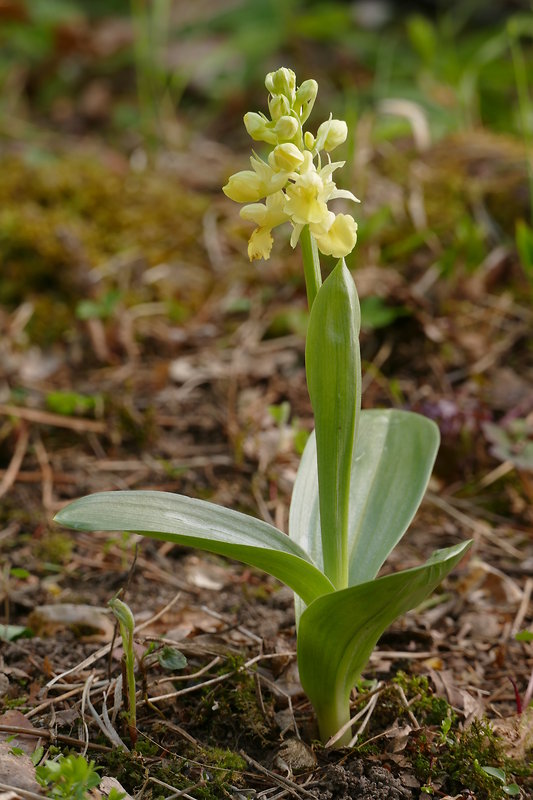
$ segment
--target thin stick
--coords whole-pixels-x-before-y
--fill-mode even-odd
[[[374,707],[381,692],[381,683],[371,697],[368,703],[347,722],[330,738],[326,744],[326,748],[334,745],[344,734],[351,726],[367,713],[368,709]],[[356,739],[359,734],[359,730],[355,737]]]
[[[104,735],[111,741],[115,748],[118,747],[122,747],[128,753],[129,749],[121,739],[115,729],[107,725],[105,720],[101,718],[92,704],[90,698],[90,686],[92,681],[93,675],[92,675],[87,679],[86,688],[84,692],[84,700],[93,718]]]
[[[193,790],[205,786],[205,780],[202,780],[197,783],[180,790],[176,790],[176,788],[165,782],[150,776],[149,781],[159,786],[173,791],[173,794],[169,796],[166,800],[174,800],[174,798],[190,798],[190,800],[195,800],[192,796],[187,793]]]
[[[0,404],[0,415],[6,416],[10,416],[31,422],[39,423],[56,427],[63,427],[80,432],[106,433],[107,429],[107,424],[103,422],[63,416],[55,413],[42,411],[37,409],[24,408],[6,404]]]
[[[511,634],[514,635],[519,632],[525,617],[528,611],[530,601],[533,590],[533,578],[527,578],[524,588],[522,599],[514,620],[511,629]]]
[[[379,697],[379,694],[375,694],[368,705],[368,709],[367,713],[360,726],[357,732],[349,744],[349,747],[353,747],[357,741],[359,737],[364,731],[373,713]]]
[[[33,729],[33,730],[18,726],[0,724],[0,732],[32,737],[37,739],[42,738],[52,742],[58,741],[68,745],[81,748],[85,747],[86,743],[79,739],[64,735],[59,734],[55,734],[45,729]],[[99,744],[87,743],[88,748],[105,753],[110,752],[113,748]]]
[[[245,751],[239,750],[240,754],[248,764],[258,770],[262,774],[267,776],[276,783],[288,789],[292,795],[298,798],[303,797],[301,796],[317,799],[315,795],[307,790],[302,786],[289,779],[274,773],[270,771],[251,757],[245,752]]]
[[[185,695],[203,688],[220,683],[237,672],[237,670],[232,670],[222,675],[204,682],[200,684],[196,684],[177,691],[154,697],[147,698],[142,704],[147,703],[153,704],[159,701],[170,699]]]
[[[4,791],[10,791],[14,792],[17,796],[26,800],[43,800],[43,794],[37,794],[29,790],[22,789],[18,787],[2,783],[0,783],[0,790]]]
[[[50,706],[68,699],[83,692],[85,683],[81,683],[72,686],[68,691],[55,697],[49,698],[37,706],[33,708],[25,716],[28,718],[36,715]],[[93,688],[97,688],[101,690],[109,683],[108,680],[101,680],[94,683]],[[57,683],[55,687],[62,688],[64,685],[61,687]],[[65,684],[67,686],[70,684]]]
[[[37,436],[34,444],[36,456],[40,466],[42,478],[42,499],[43,507],[47,510],[52,510],[55,506],[53,495],[53,487],[54,481],[53,472],[47,452],[40,436]]]
[[[472,530],[475,534],[493,541],[504,551],[515,557],[522,558],[523,554],[515,547],[496,535],[488,526],[484,525],[468,516],[458,509],[450,502],[432,492],[426,492],[425,499],[444,511],[451,517]]]
[[[190,680],[200,677],[207,672],[214,666],[221,662],[221,656],[217,656],[196,672],[186,675],[172,675],[172,682]],[[163,684],[167,684],[169,680],[168,675],[155,681],[155,685]]]
[[[4,496],[15,482],[27,449],[29,438],[29,433],[28,426],[23,422],[20,426],[18,437],[13,455],[0,483],[0,497]]]
[[[227,624],[229,628],[234,628],[251,640],[262,646],[263,640],[248,629],[241,625],[234,626],[225,616],[211,609],[205,605],[201,605],[201,610],[214,618]]]
[[[403,688],[399,684],[394,684],[394,687],[400,696],[402,702],[415,729],[418,730],[420,729],[420,725],[417,719],[411,710],[409,701],[408,701]]]

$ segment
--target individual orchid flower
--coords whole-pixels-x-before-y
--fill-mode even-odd
[[[338,258],[343,257],[354,249],[357,238],[357,224],[351,216],[344,214],[336,215],[328,209],[327,201],[339,198],[360,202],[350,191],[337,189],[336,185],[332,179],[332,172],[343,166],[344,162],[329,163],[317,170],[310,151],[305,151],[303,161],[298,174],[288,176],[293,181],[286,187],[287,202],[284,210],[289,214],[293,227],[291,244],[294,248],[304,227],[308,225],[310,233],[314,238],[320,251],[326,255],[332,255]]]
[[[267,196],[280,190],[287,182],[287,173],[282,170],[276,170],[254,154],[250,159],[253,169],[238,172],[231,176],[227,183],[223,188],[224,193],[232,200],[246,203],[255,202]]]
[[[290,219],[284,209],[285,205],[285,197],[282,190],[268,196],[265,203],[255,203],[244,206],[240,212],[241,218],[255,222],[258,226],[252,234],[249,241],[248,250],[250,261],[257,259],[269,259],[273,241],[270,230]]]
[[[357,224],[352,216],[345,214],[337,214],[330,227],[322,233],[318,231],[314,232],[313,227],[310,225],[311,232],[315,237],[319,249],[323,254],[332,256],[336,258],[342,258],[344,253],[352,251],[357,241]]]

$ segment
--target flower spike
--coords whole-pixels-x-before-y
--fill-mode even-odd
[[[243,218],[255,222],[257,226],[250,237],[248,251],[250,259],[269,259],[273,241],[271,233],[273,228],[285,222],[292,224],[291,246],[296,246],[303,228],[307,226],[320,252],[340,259],[351,252],[357,240],[357,224],[351,215],[336,214],[327,207],[328,201],[339,198],[360,202],[350,191],[337,189],[331,174],[345,162],[332,162],[328,154],[347,139],[347,123],[330,117],[319,126],[316,136],[302,128],[313,108],[318,89],[316,81],[310,79],[297,86],[295,72],[283,67],[266,75],[265,85],[269,93],[268,104],[271,120],[262,113],[249,112],[243,117],[246,130],[253,140],[263,142],[273,147],[265,162],[254,154],[251,160],[252,170],[245,170],[232,175],[222,190],[233,201],[248,204],[240,211]],[[325,151],[325,165],[322,166],[320,151]]]

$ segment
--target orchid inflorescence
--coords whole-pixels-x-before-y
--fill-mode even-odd
[[[316,80],[308,79],[297,88],[295,72],[285,67],[266,75],[265,85],[270,94],[268,102],[271,120],[261,113],[249,112],[243,117],[246,130],[253,139],[273,146],[266,161],[254,153],[250,158],[252,169],[238,172],[230,177],[223,190],[228,197],[236,202],[247,203],[240,211],[241,218],[254,222],[257,226],[250,237],[248,251],[250,260],[269,258],[273,242],[271,230],[283,223],[290,222],[293,228],[290,244],[295,248],[304,225],[308,225],[321,253],[339,258],[345,257],[352,251],[357,239],[357,224],[352,216],[342,213],[336,214],[327,208],[328,201],[340,198],[360,202],[350,191],[338,189],[332,177],[335,170],[343,166],[343,161],[332,162],[329,153],[347,139],[347,126],[345,121],[330,118],[319,126],[316,137],[309,130],[304,133],[303,127],[311,112],[317,95],[318,87]],[[322,166],[321,150],[326,152],[326,163]]]

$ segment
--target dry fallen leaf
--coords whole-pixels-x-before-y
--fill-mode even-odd
[[[485,713],[485,707],[482,699],[478,697],[473,696],[463,688],[457,686],[454,682],[454,672],[451,670],[442,670],[438,672],[430,668],[429,673],[435,687],[436,696],[445,698],[450,705],[457,711],[463,713],[467,724],[471,723],[475,719],[481,719]]]
[[[166,638],[178,641],[202,633],[214,633],[220,630],[225,626],[223,622],[200,608],[194,607],[185,607],[180,610],[179,614],[171,614],[171,623],[172,627],[166,632]]]
[[[395,721],[393,725],[385,733],[385,737],[391,740],[387,748],[388,751],[396,754],[402,752],[406,746],[410,735],[413,730],[413,726],[408,724],[403,725],[399,725],[398,721]]]
[[[20,754],[15,754],[12,750],[20,744],[18,742],[0,742],[0,783],[14,788],[32,792],[36,794],[42,794],[41,788],[35,778],[35,768],[30,758],[26,753]]]
[[[58,631],[65,628],[70,628],[87,641],[108,641],[113,637],[114,625],[109,616],[108,609],[81,604],[64,603],[38,606],[29,614],[28,625],[37,636],[52,636]]]
[[[533,750],[533,707],[531,706],[524,710],[522,714],[505,719],[497,720],[492,724],[495,731],[507,744],[506,751],[507,756],[518,761],[525,759],[527,754],[531,754]]]
[[[183,567],[186,578],[189,583],[199,588],[216,591],[220,591],[224,586],[230,582],[232,573],[229,567],[220,565],[194,555],[185,558]]]
[[[123,800],[133,800],[130,794],[126,793],[124,787],[115,778],[109,777],[104,777],[101,781],[99,786],[99,790],[103,797],[108,797],[108,796],[113,788],[120,792],[125,793]]]
[[[519,603],[522,599],[523,593],[518,583],[501,571],[478,558],[472,558],[468,563],[467,571],[456,584],[456,591],[463,595],[468,595],[476,591],[482,592],[483,597],[487,597],[487,599],[496,600],[500,603],[505,602],[512,604]]]
[[[31,722],[17,709],[9,709],[0,716],[0,724],[4,726],[9,726],[13,728],[22,728],[28,731],[28,734],[17,736],[9,732],[0,732],[0,743],[6,742],[12,747],[19,748],[29,755],[33,753],[41,737],[41,731],[33,726]],[[9,742],[5,741],[9,738]]]
[[[285,741],[278,751],[275,760],[275,764],[279,769],[283,770],[289,775],[309,769],[313,769],[316,765],[316,757],[310,747],[301,740],[294,737],[291,737]]]

